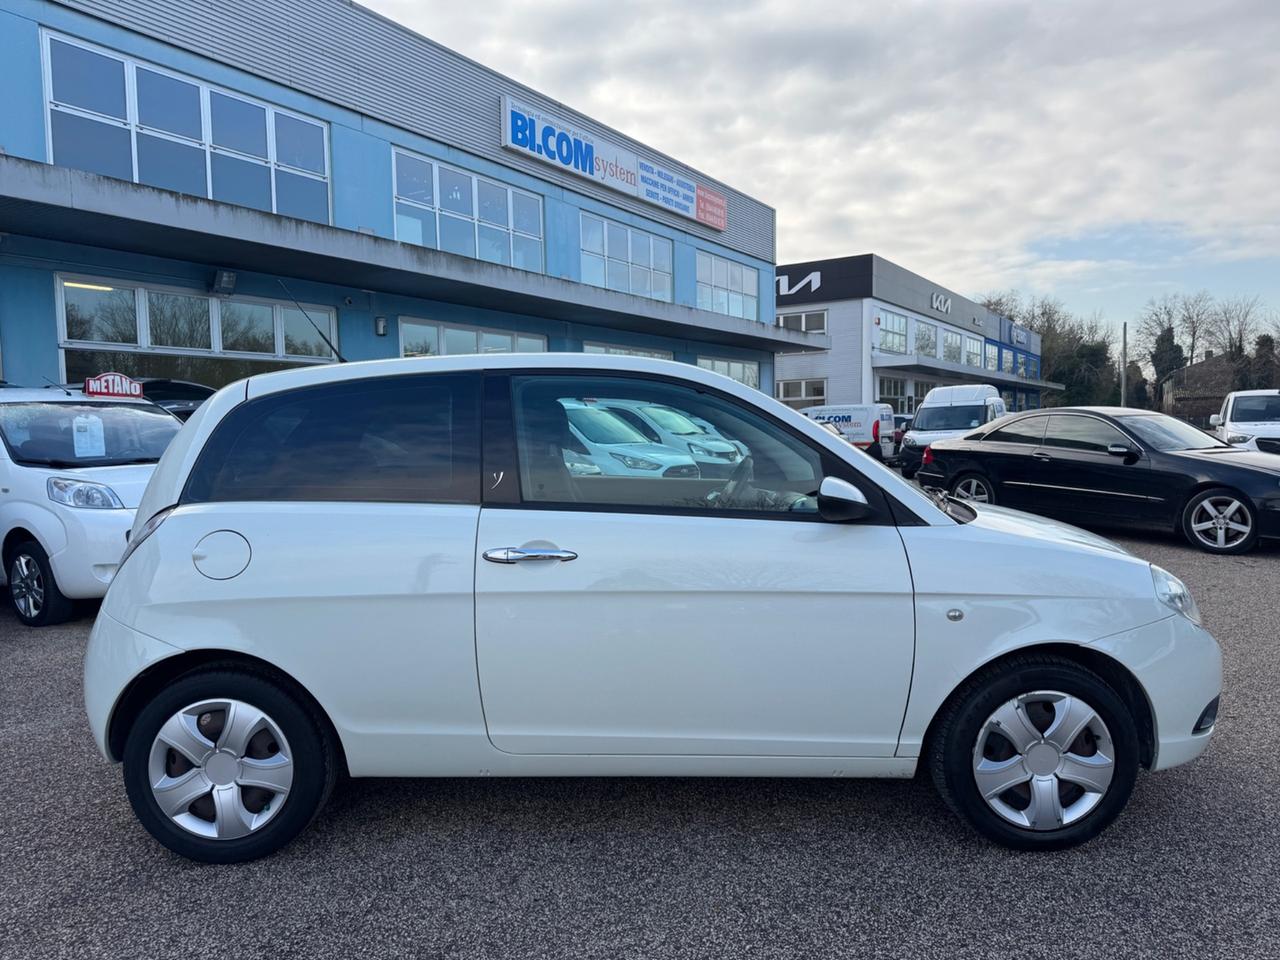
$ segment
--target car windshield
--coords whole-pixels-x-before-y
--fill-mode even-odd
[[[156,462],[181,426],[180,422],[165,410],[148,404],[85,401],[81,402],[27,402],[0,404],[0,433],[13,460],[21,464],[60,467],[96,466]]]
[[[985,408],[981,405],[958,405],[954,406],[923,406],[917,410],[911,428],[920,431],[949,430],[965,430],[982,425]]]
[[[1235,398],[1231,411],[1230,418],[1233,422],[1280,422],[1280,394],[1276,395],[1242,396]]]
[[[698,435],[706,432],[686,416],[672,409],[658,406],[650,405],[643,407],[644,412],[663,429],[675,435],[684,436]]]
[[[1146,444],[1161,452],[1215,448],[1231,449],[1229,446],[1188,423],[1163,414],[1124,416],[1116,418],[1122,425]]]
[[[643,444],[649,442],[639,431],[611,412],[600,408],[568,407],[566,413],[568,420],[589,442],[600,444]]]

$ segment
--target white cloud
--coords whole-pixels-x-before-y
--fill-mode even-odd
[[[1184,234],[1200,256],[1220,260],[1280,256],[1280,192],[1275,185],[1280,143],[1280,6],[1273,0],[1130,0],[1122,5],[1106,0],[942,0],[911,3],[756,0],[619,4],[588,0],[494,0],[472,5],[414,0],[365,0],[378,11],[743,190],[777,208],[780,262],[875,251],[955,289],[972,292],[1014,286],[1061,294],[1086,283],[1113,283],[1119,272],[1160,267],[1141,258],[1099,261],[1074,250],[1070,258],[1046,261],[1033,250],[1045,238],[1086,236],[1125,224],[1155,224]]]

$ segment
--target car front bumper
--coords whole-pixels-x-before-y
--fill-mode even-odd
[[[1197,732],[1196,727],[1207,706],[1221,694],[1222,664],[1221,651],[1215,639],[1206,630],[1181,615],[1172,615],[1145,626],[1105,637],[1087,646],[1107,654],[1124,665],[1137,679],[1147,697],[1152,713],[1155,737],[1152,770],[1162,770],[1191,761],[1207,748],[1215,726]]]
[[[900,446],[898,453],[899,464],[904,472],[914,472],[920,468],[922,461],[924,448],[918,445],[904,445]]]

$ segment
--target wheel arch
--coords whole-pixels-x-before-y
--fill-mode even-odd
[[[930,742],[937,732],[937,724],[957,695],[971,680],[1012,658],[1030,653],[1055,655],[1078,664],[1097,674],[1116,691],[1131,712],[1138,730],[1140,749],[1139,759],[1142,766],[1149,769],[1154,760],[1156,737],[1153,709],[1145,690],[1130,670],[1122,663],[1104,652],[1078,644],[1052,642],[1019,647],[1004,652],[979,666],[958,681],[933,712],[921,743],[921,757],[927,756]]]
[[[40,545],[42,549],[48,550],[38,534],[23,525],[16,525],[6,534],[0,547],[0,558],[3,558],[6,576],[7,574],[8,561],[13,550],[21,543],[28,541],[33,541]]]
[[[303,703],[326,727],[331,741],[335,746],[339,769],[345,772],[349,770],[343,742],[327,711],[305,687],[288,673],[270,662],[241,652],[218,649],[202,649],[182,653],[159,660],[133,678],[115,704],[107,728],[106,743],[111,760],[119,762],[123,756],[125,742],[134,722],[154,693],[185,674],[213,666],[246,669],[265,675]]]

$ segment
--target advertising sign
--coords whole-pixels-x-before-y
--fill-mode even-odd
[[[142,384],[123,374],[112,372],[106,372],[90,378],[86,378],[83,390],[84,394],[89,397],[131,398],[141,398],[143,394]]]
[[[719,230],[727,226],[726,197],[672,170],[637,156],[634,152],[552,115],[504,95],[502,101],[501,142],[503,147],[532,157],[574,175],[595,180],[602,185]]]

